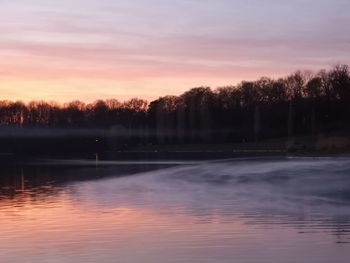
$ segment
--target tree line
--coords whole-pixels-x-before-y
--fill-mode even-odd
[[[0,101],[0,127],[14,126],[19,127],[76,128],[98,128],[128,131],[131,137],[142,137],[143,142],[165,143],[212,142],[230,142],[255,141],[267,138],[308,135],[338,131],[348,131],[350,126],[350,74],[348,65],[338,65],[329,70],[322,70],[316,73],[308,71],[298,71],[283,78],[275,79],[263,77],[255,81],[244,81],[234,86],[220,87],[214,90],[208,87],[202,87],[194,88],[178,96],[165,96],[151,102],[136,98],[123,102],[114,99],[106,100],[99,100],[90,104],[86,104],[80,101],[75,101],[62,105],[40,101],[26,104],[22,102]]]

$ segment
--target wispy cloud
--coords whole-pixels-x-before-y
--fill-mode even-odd
[[[91,97],[106,96],[133,96],[146,94],[150,97],[172,93],[178,93],[190,87],[206,84],[215,85],[230,84],[244,78],[252,79],[264,75],[280,76],[299,68],[309,68],[314,69],[338,63],[350,63],[348,51],[350,47],[350,19],[347,13],[350,6],[350,2],[341,0],[321,0],[316,2],[309,0],[299,0],[287,2],[274,0],[260,1],[256,0],[238,1],[181,0],[177,1],[163,0],[134,0],[130,1],[94,0],[57,1],[1,0],[0,5],[0,77],[1,81],[0,90],[5,97],[33,99],[25,90],[29,89],[37,97],[47,98],[58,92],[53,89],[60,87],[59,100],[75,99],[79,92],[74,92],[83,86],[89,88],[82,89],[80,99],[87,100]],[[103,95],[100,86],[104,84]]]

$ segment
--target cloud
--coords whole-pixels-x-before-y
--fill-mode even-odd
[[[222,85],[224,81],[233,81],[256,78],[262,75],[281,76],[299,68],[319,69],[337,63],[350,63],[348,51],[350,47],[349,17],[347,13],[350,3],[342,0],[333,1],[327,0],[314,1],[308,0],[300,0],[285,2],[275,0],[259,1],[255,0],[239,1],[180,0],[175,2],[168,0],[139,0],[123,1],[101,0],[52,1],[34,0],[1,1],[0,20],[0,78],[12,81],[12,88],[17,83],[24,86],[16,88],[18,95],[21,89],[29,88],[39,92],[31,83],[38,81],[54,86],[58,81],[66,84],[61,86],[61,93],[68,97],[72,88],[69,84],[74,79],[74,88],[89,82],[90,92],[98,96],[101,83],[109,83],[104,92],[105,96],[128,92],[132,95],[139,94],[158,92],[155,96],[173,93],[173,88],[184,84],[197,86],[201,79],[213,85]],[[46,87],[45,96],[50,95],[50,88]]]

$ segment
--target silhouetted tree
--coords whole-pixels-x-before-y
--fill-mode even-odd
[[[122,133],[126,141],[136,143],[142,142],[171,143],[220,142],[258,140],[265,138],[315,134],[350,129],[350,74],[348,65],[338,65],[329,70],[323,70],[314,75],[308,71],[298,71],[284,78],[272,79],[265,77],[261,78],[256,81],[244,81],[234,86],[227,86],[218,88],[214,91],[208,87],[202,87],[194,88],[178,96],[165,96],[151,102],[136,98],[123,102],[115,99],[101,100],[88,104],[79,101],[75,101],[61,105],[53,102],[35,101],[26,104],[22,102],[0,101],[0,127],[15,126],[19,129],[27,127],[74,128],[98,128],[109,129],[111,134]],[[119,142],[112,145],[120,145]]]

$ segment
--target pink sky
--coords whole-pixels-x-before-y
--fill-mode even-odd
[[[228,0],[215,1],[203,0],[180,0],[175,2],[168,0],[135,0],[125,1],[99,0],[54,0],[50,1],[38,0],[0,0],[0,85],[1,99],[20,100],[43,100],[67,101],[79,99],[88,102],[101,98],[116,98],[122,100],[134,97],[152,99],[169,94],[179,94],[190,88],[205,85],[214,88],[264,76],[276,77],[285,75],[297,69],[315,69],[328,68],[337,63],[350,63],[350,19],[347,13],[350,7],[350,2],[341,0],[322,0],[318,1],[300,0],[285,2],[274,0],[261,1],[255,0],[242,1]]]

